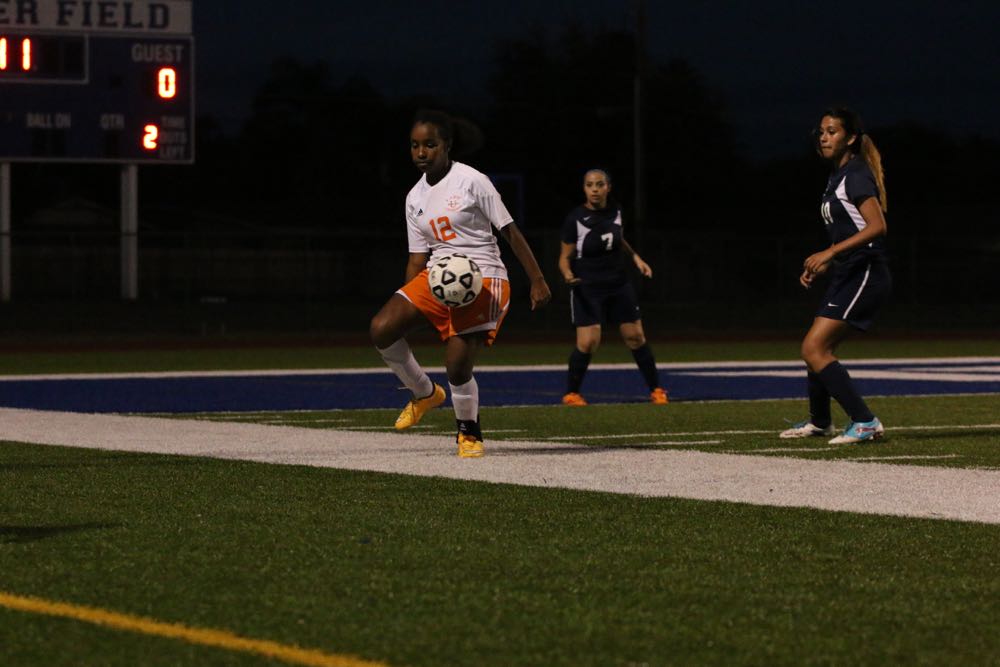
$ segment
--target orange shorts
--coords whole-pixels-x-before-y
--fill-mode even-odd
[[[451,309],[438,302],[431,293],[427,278],[428,271],[425,269],[396,292],[409,300],[431,323],[438,331],[442,341],[459,334],[486,332],[486,345],[491,346],[509,307],[510,295],[509,281],[501,278],[483,278],[483,287],[476,299],[472,303],[459,308]]]

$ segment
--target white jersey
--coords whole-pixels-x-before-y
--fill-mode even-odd
[[[507,275],[492,228],[501,229],[513,221],[498,192],[486,176],[468,165],[453,161],[450,170],[442,180],[431,187],[424,174],[406,197],[406,212],[409,253],[430,253],[428,265],[440,257],[458,252],[466,255],[477,263],[486,277],[507,279]]]

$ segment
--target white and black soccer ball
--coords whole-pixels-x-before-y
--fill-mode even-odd
[[[476,298],[482,289],[483,281],[481,270],[473,260],[462,254],[457,253],[437,259],[430,267],[428,273],[428,281],[431,293],[442,304],[450,308],[458,308],[472,303]]]

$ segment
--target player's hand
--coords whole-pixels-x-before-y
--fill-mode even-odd
[[[806,289],[810,289],[816,274],[806,269],[801,275],[799,280],[801,285]]]
[[[551,300],[551,291],[544,278],[540,277],[532,281],[530,295],[532,311],[544,306]]]
[[[565,284],[569,286],[574,286],[582,283],[582,279],[571,274],[568,276],[563,276]]]
[[[650,266],[636,254],[632,256],[635,264],[642,276],[648,278],[652,278],[652,270]]]
[[[834,253],[828,249],[809,256],[804,262],[803,266],[805,270],[815,274],[820,274],[825,272],[834,258]]]

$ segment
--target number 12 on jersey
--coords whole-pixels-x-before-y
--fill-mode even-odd
[[[457,235],[451,226],[449,218],[446,216],[429,220],[428,223],[434,236],[438,241],[447,242],[457,237]]]

